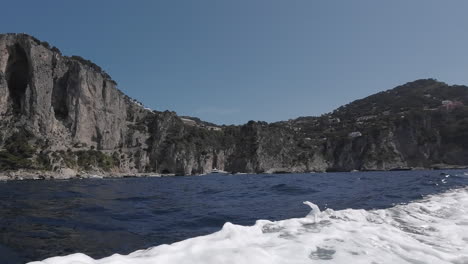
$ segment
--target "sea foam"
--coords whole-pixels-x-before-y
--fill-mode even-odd
[[[329,209],[321,212],[314,203],[304,202],[312,208],[312,212],[305,217],[276,221],[258,220],[254,226],[243,226],[226,223],[220,231],[209,235],[189,239],[169,245],[162,245],[144,250],[139,250],[127,255],[115,254],[109,257],[97,260],[80,253],[61,257],[54,257],[41,261],[30,263],[39,264],[130,264],[201,263],[205,264],[236,263],[266,263],[270,264],[281,263],[405,263],[453,263],[457,264],[468,263],[468,188],[462,188],[435,195],[404,205],[398,205],[388,209],[374,210],[359,210],[349,209],[336,211]]]

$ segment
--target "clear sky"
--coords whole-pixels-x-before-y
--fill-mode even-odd
[[[220,0],[88,1],[42,1],[6,1],[1,3],[0,32],[24,32],[55,45],[66,55],[79,55],[98,64],[117,81],[121,90],[153,109],[175,111],[181,115],[191,115],[220,124],[240,124],[251,120],[278,121],[303,116],[323,114],[351,101],[419,78],[433,78],[452,84],[468,84],[468,0],[394,0],[388,1],[366,0]]]

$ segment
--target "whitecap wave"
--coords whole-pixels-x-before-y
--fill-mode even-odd
[[[109,257],[97,260],[80,253],[61,257],[53,257],[33,264],[128,264],[201,263],[205,264],[216,263],[266,263],[270,264],[283,263],[293,264],[304,263],[454,263],[468,263],[468,188],[463,188],[436,195],[429,196],[421,200],[404,205],[398,205],[389,209],[373,210],[357,210],[351,209],[336,211],[329,209],[322,212],[312,203],[305,203],[313,209],[311,214],[303,218],[297,218],[278,221],[258,220],[254,226],[242,226],[226,223],[220,231],[209,235],[189,239],[169,245],[163,245],[134,252],[128,255],[115,254]]]

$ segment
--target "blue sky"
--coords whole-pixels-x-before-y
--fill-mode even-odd
[[[98,1],[80,0],[76,1],[10,1],[3,3],[0,19],[0,32],[24,32],[55,45],[66,55],[78,55],[91,60],[107,71],[119,83],[118,87],[130,96],[157,110],[172,110],[181,115],[191,115],[220,124],[238,124],[253,120],[276,121],[328,112],[341,105],[377,92],[420,78],[434,78],[452,84],[468,84],[468,1],[394,0],[390,1],[368,0],[317,1],[309,0],[220,0]]]

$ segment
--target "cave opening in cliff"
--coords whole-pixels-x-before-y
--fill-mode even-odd
[[[52,104],[56,120],[64,121],[67,119],[69,112],[67,104],[67,92],[69,80],[69,73],[66,73],[65,75],[55,81],[52,93]]]
[[[7,64],[6,72],[7,82],[9,92],[9,96],[11,100],[13,111],[17,113],[21,112],[22,106],[24,103],[25,94],[29,83],[29,75],[30,77],[28,60],[26,54],[24,50],[20,45],[16,44],[8,51],[10,52]]]

